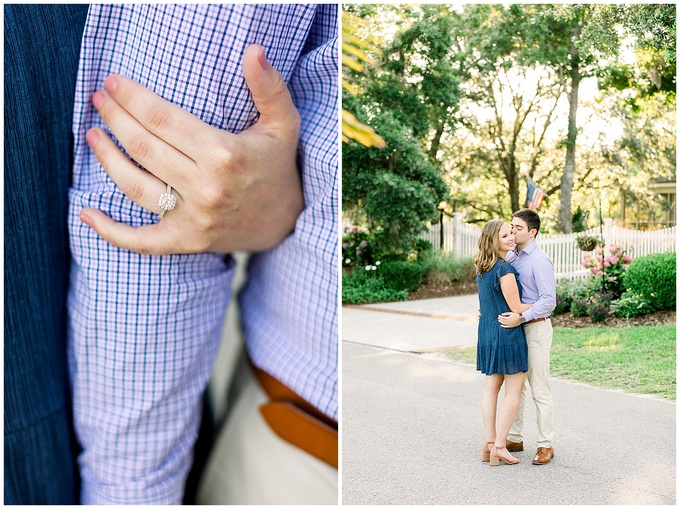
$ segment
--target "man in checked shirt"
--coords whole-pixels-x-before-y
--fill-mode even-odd
[[[68,354],[76,433],[83,450],[78,459],[82,478],[81,503],[180,504],[201,414],[201,400],[219,342],[233,271],[232,250],[254,250],[247,285],[240,297],[247,349],[255,374],[240,401],[267,401],[268,409],[259,415],[257,405],[237,403],[233,418],[240,428],[262,432],[242,438],[243,447],[229,454],[247,476],[233,480],[225,503],[337,503],[337,298],[337,5],[100,5],[90,6],[81,46],[73,120],[74,144],[73,182],[69,194],[69,226],[72,261],[69,294]],[[285,420],[307,428],[323,442],[321,448],[285,433]],[[266,444],[278,438],[283,451],[271,456]],[[278,481],[259,468],[264,464],[275,466]],[[144,169],[131,163],[121,148]],[[302,175],[303,206],[298,169]]]

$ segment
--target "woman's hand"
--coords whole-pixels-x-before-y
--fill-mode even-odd
[[[108,175],[130,199],[147,210],[160,213],[159,198],[166,190],[166,183],[170,184],[177,201],[175,208],[166,212],[158,223],[135,228],[113,220],[97,209],[87,208],[81,211],[80,218],[107,241],[122,248],[145,254],[250,251],[266,250],[278,244],[291,232],[304,205],[300,176],[295,165],[300,118],[283,79],[268,63],[262,47],[253,44],[244,52],[243,73],[260,116],[256,124],[237,135],[210,126],[183,109],[166,101],[136,82],[118,75],[109,76],[104,82],[105,90],[94,93],[92,101],[103,120],[131,157],[149,171],[138,168],[100,128],[93,128],[85,135],[88,143]]]

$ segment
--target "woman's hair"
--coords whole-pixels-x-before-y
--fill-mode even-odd
[[[478,242],[478,250],[474,256],[474,263],[477,275],[490,270],[494,265],[498,258],[498,254],[500,250],[499,235],[500,228],[506,223],[501,220],[491,220],[484,225]]]

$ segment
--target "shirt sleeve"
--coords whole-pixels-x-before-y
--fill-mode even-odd
[[[69,363],[76,434],[83,450],[78,459],[82,477],[81,500],[82,504],[181,504],[201,415],[201,400],[219,344],[233,270],[231,258],[216,254],[147,256],[112,247],[78,219],[83,207],[97,207],[114,219],[136,227],[157,222],[156,211],[146,211],[129,200],[107,176],[87,146],[84,135],[93,125],[104,127],[89,99],[109,74],[118,73],[134,79],[213,126],[237,133],[256,122],[257,114],[240,71],[244,48],[255,42],[264,46],[269,60],[285,78],[290,75],[304,43],[314,12],[310,6],[254,5],[106,5],[91,5],[83,38],[74,107],[74,164],[69,213],[72,259],[69,296]]]
[[[546,317],[551,315],[556,303],[556,286],[554,272],[554,265],[547,255],[536,260],[531,267],[532,274],[535,280],[538,293],[538,299],[533,303],[532,307],[521,314],[529,321],[538,318]]]
[[[248,282],[240,294],[240,306],[249,356],[255,365],[272,375],[330,418],[338,420],[338,205],[339,201],[338,106],[338,5],[324,4],[316,7],[314,22],[289,84],[293,100],[300,113],[302,122],[298,150],[298,162],[302,174],[305,208],[297,220],[294,232],[273,250],[253,256],[249,266]]]

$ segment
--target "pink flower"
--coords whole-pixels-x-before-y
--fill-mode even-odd
[[[604,265],[604,267],[610,267],[611,264],[610,263],[608,260],[605,260]]]
[[[342,249],[345,249],[349,247],[349,243],[343,243],[342,247],[344,248]]]
[[[360,242],[360,247],[363,248],[367,246],[367,242],[364,240]]]
[[[620,260],[619,257],[615,256],[613,256],[609,258],[610,263],[613,265],[617,264],[619,261]]]
[[[623,261],[626,263],[628,263],[632,261],[632,257],[628,255],[624,255],[623,257]]]

